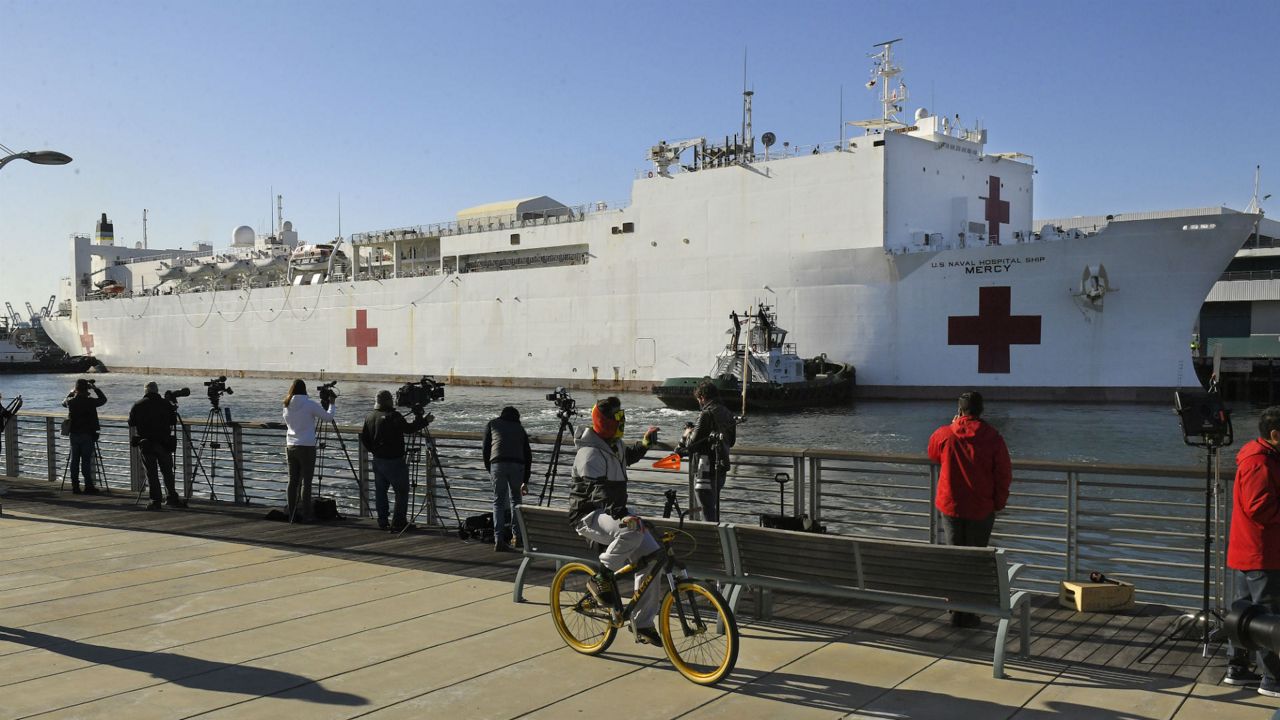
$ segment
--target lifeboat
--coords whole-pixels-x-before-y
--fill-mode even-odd
[[[330,258],[334,251],[334,246],[330,244],[317,244],[315,245],[300,245],[292,253],[290,257],[290,266],[293,271],[303,273],[326,272],[329,268]]]
[[[163,263],[157,274],[159,282],[163,282],[182,279],[184,276],[183,268],[180,264],[171,266]]]
[[[219,275],[223,277],[232,277],[247,274],[253,271],[253,266],[249,260],[238,258],[236,259],[229,259],[216,263],[216,268]]]

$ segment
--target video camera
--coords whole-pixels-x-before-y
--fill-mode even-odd
[[[1233,645],[1237,648],[1244,648],[1251,651],[1263,651],[1276,652],[1280,651],[1280,614],[1271,613],[1266,605],[1252,603],[1248,600],[1239,600],[1233,604],[1224,622],[1227,633]]]
[[[176,390],[166,390],[163,395],[165,400],[176,406],[179,398],[187,397],[190,396],[191,392],[189,388],[184,387]]]
[[[219,400],[222,394],[234,394],[232,389],[226,385],[227,376],[220,376],[209,381],[203,383],[207,388],[207,394],[210,401],[215,407],[219,404]]]
[[[339,395],[336,389],[337,380],[318,386],[318,391],[321,402],[326,406],[333,403]]]
[[[397,389],[395,396],[395,402],[398,407],[409,408],[416,414],[420,414],[424,407],[434,401],[443,401],[445,396],[445,387],[443,383],[439,383],[432,378],[424,375],[421,380],[415,383],[408,383]]]
[[[554,391],[545,396],[546,400],[553,402],[557,410],[557,417],[562,420],[566,420],[570,417],[576,414],[576,402],[564,387],[556,387]]]

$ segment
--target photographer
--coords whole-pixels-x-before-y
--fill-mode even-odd
[[[698,471],[694,487],[702,515],[703,520],[714,522],[719,521],[719,496],[725,484],[730,464],[729,450],[736,442],[736,427],[733,415],[720,401],[718,388],[711,380],[704,380],[695,388],[694,397],[701,407],[699,418],[685,444],[689,453],[699,458]]]
[[[587,588],[603,606],[612,607],[617,597],[613,573],[629,563],[637,563],[644,557],[659,550],[658,542],[649,534],[640,518],[631,514],[627,504],[627,467],[641,460],[657,436],[658,428],[650,427],[641,441],[628,446],[622,442],[625,425],[625,415],[618,397],[610,397],[598,402],[591,411],[592,426],[584,429],[576,442],[578,448],[573,467],[569,511],[570,521],[578,534],[593,542],[608,546],[599,558],[604,569]],[[638,636],[650,644],[661,646],[662,640],[653,625],[660,593],[647,593],[636,611],[634,622]],[[637,593],[644,578],[644,573],[636,573],[634,580]]]
[[[1230,522],[1227,565],[1238,572],[1237,580],[1238,598],[1263,605],[1272,613],[1280,611],[1280,448],[1280,405],[1264,409],[1259,421],[1259,437],[1243,446],[1236,457],[1237,469],[1234,481],[1232,514]],[[1257,684],[1259,694],[1279,698],[1280,657],[1274,652],[1257,652],[1257,673],[1250,670],[1247,650],[1232,643],[1228,652],[1228,669],[1223,682],[1229,685],[1244,686]]]
[[[100,425],[96,409],[108,402],[105,395],[90,379],[80,378],[76,382],[73,390],[62,403],[68,410],[67,424],[70,446],[70,470],[73,493],[81,494],[80,475],[84,476],[84,494],[99,494],[93,473],[93,462]],[[90,389],[95,396],[90,397]]]
[[[334,420],[337,402],[331,402],[329,397],[322,395],[322,401],[318,403],[308,397],[305,382],[295,378],[283,400],[283,419],[288,429],[286,438],[289,475],[287,494],[288,513],[291,520],[311,521],[314,517],[311,499],[311,493],[316,457],[316,421]]]
[[[514,537],[517,548],[523,544],[514,520],[514,507],[521,504],[523,495],[527,492],[531,474],[532,454],[528,436],[521,423],[519,410],[511,406],[505,406],[498,417],[487,423],[483,440],[483,457],[486,470],[490,473],[493,484],[493,517],[496,552],[511,551],[510,541]]]
[[[172,507],[184,508],[188,505],[181,497],[176,488],[173,464],[173,454],[177,445],[172,426],[176,423],[175,403],[160,396],[157,383],[149,382],[145,385],[143,397],[133,405],[129,413],[128,424],[135,429],[135,445],[139,448],[149,485],[151,503],[147,506],[147,510],[161,510],[162,495],[159,474],[163,473],[168,505]]]
[[[430,422],[431,416],[422,414],[422,408],[418,406],[413,407],[415,418],[411,424],[394,408],[392,392],[384,390],[377,393],[374,411],[367,416],[360,434],[360,442],[371,453],[375,485],[375,503],[379,528],[399,532],[407,526],[407,501],[409,489],[408,467],[405,461],[405,435],[419,431]],[[388,486],[394,489],[395,496],[393,517],[388,523]]]

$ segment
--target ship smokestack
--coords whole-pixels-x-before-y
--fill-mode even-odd
[[[114,236],[113,225],[104,211],[97,223],[95,233],[95,244],[109,246],[114,244]]]

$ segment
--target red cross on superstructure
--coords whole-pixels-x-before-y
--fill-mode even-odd
[[[1001,199],[1000,177],[989,176],[988,185],[988,195],[984,197],[980,196],[980,199],[985,200],[985,218],[988,222],[988,234],[992,244],[999,244],[999,227],[1001,223],[1008,224],[1010,220],[1010,202]]]
[[[346,346],[357,348],[357,365],[368,365],[368,347],[378,347],[378,329],[367,327],[367,310],[360,309],[356,311],[356,327],[346,330]]]
[[[92,350],[94,346],[94,342],[93,335],[89,333],[87,321],[82,323],[82,334],[80,336],[80,340],[87,353],[88,354],[92,355]]]
[[[949,316],[948,321],[948,345],[978,345],[978,373],[1010,373],[1010,349],[1013,344],[1041,344],[1041,315],[1011,315],[1011,287],[979,287],[979,310],[977,316]]]

